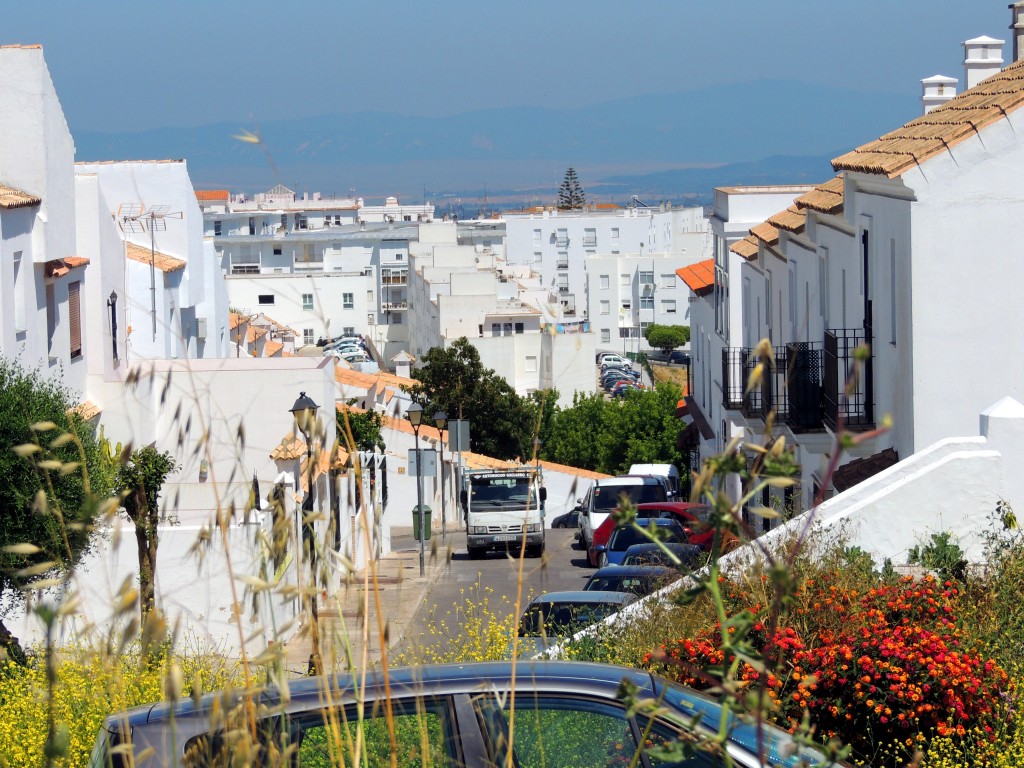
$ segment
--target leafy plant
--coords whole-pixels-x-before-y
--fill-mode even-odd
[[[929,543],[912,547],[908,553],[908,564],[921,566],[937,573],[942,580],[955,580],[959,582],[965,581],[967,563],[962,548],[954,541],[951,532],[944,531],[932,535]]]

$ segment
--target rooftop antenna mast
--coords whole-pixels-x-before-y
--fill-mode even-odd
[[[152,205],[147,212],[141,203],[126,203],[119,206],[117,216],[121,228],[124,233],[141,233],[149,230],[151,237],[150,271],[151,283],[150,289],[151,300],[152,335],[155,342],[157,337],[156,288],[155,272],[155,231],[167,231],[166,219],[183,219],[182,211],[171,211],[171,206],[163,204]]]

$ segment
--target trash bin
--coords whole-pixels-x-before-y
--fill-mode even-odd
[[[421,507],[418,505],[413,507],[413,536],[416,541],[424,541],[431,539],[431,519],[432,511],[430,505],[424,505]]]

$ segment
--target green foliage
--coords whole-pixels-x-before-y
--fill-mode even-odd
[[[336,410],[336,424],[339,440],[347,450],[372,451],[376,448],[382,451],[386,451],[386,445],[383,439],[384,414],[376,411],[367,411],[363,412],[346,409]]]
[[[59,382],[45,378],[39,371],[28,371],[15,362],[0,358],[0,474],[5,480],[0,486],[0,507],[4,518],[0,530],[0,596],[6,599],[19,596],[17,588],[36,577],[16,575],[24,567],[51,562],[63,568],[71,568],[88,549],[92,525],[99,511],[98,501],[108,497],[113,484],[113,468],[105,458],[93,427],[71,411],[78,399]],[[11,553],[8,546],[30,544],[40,548],[35,554]],[[35,445],[17,453],[15,447]]]
[[[519,396],[505,379],[482,365],[478,351],[464,336],[448,347],[433,347],[423,356],[422,364],[413,371],[418,383],[408,388],[413,398],[422,404],[428,419],[438,410],[444,410],[450,419],[469,419],[471,431],[470,450],[503,459],[519,458],[527,461],[532,455],[536,426],[536,411],[526,399]]]
[[[932,535],[929,543],[912,547],[908,554],[908,564],[918,565],[936,572],[942,580],[954,580],[962,582],[965,578],[966,562],[962,548],[954,541],[950,532],[944,531]]]
[[[680,388],[672,383],[665,383],[654,389],[637,391],[618,401],[608,401],[602,394],[575,395],[573,407],[555,410],[547,438],[542,447],[542,458],[560,463],[610,474],[624,473],[632,463],[673,463],[681,467],[685,459],[675,444],[681,427],[675,415],[676,406],[682,395]]]
[[[558,194],[557,207],[560,210],[579,210],[584,208],[586,204],[586,198],[585,193],[578,179],[576,172],[573,167],[569,167],[566,171],[559,188]]]
[[[690,326],[650,324],[644,331],[645,337],[651,346],[660,350],[667,355],[677,348],[683,346],[690,341]]]

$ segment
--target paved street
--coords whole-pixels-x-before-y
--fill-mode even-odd
[[[448,537],[453,551],[450,561],[430,587],[405,636],[405,645],[419,642],[422,634],[428,643],[431,608],[437,617],[445,616],[449,609],[463,606],[468,598],[488,597],[488,607],[500,617],[508,616],[513,609],[521,561],[503,553],[492,553],[482,560],[470,560],[465,548],[465,533],[458,532]],[[581,589],[593,570],[586,567],[582,551],[573,548],[575,529],[552,529],[547,532],[546,554],[544,558],[522,560],[523,590],[523,606],[531,596],[550,591]],[[454,621],[461,619],[453,612]]]

